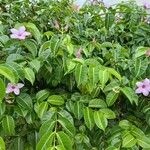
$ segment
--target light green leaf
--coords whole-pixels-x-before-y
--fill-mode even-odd
[[[91,131],[94,126],[94,116],[93,118],[94,114],[91,108],[86,107],[84,110],[84,120],[87,127],[88,127]]]
[[[104,100],[100,99],[92,99],[91,101],[90,99],[89,106],[89,107],[94,108],[106,108],[107,106]]]
[[[58,141],[58,143],[64,147],[65,149],[66,150],[73,150],[72,145],[73,147],[73,142],[72,141],[68,135],[62,131],[60,131],[56,133]]]
[[[28,68],[26,68],[24,69],[25,73],[25,78],[30,81],[33,86],[35,79],[35,75],[32,69]]]
[[[0,77],[0,105],[5,96],[6,92],[5,85],[2,79]]]
[[[87,66],[83,64],[84,65],[78,64],[77,65],[75,69],[75,79],[77,83],[77,84],[79,87],[82,83],[84,85],[87,81],[88,78],[87,77],[88,70]]]
[[[36,98],[38,102],[41,102],[48,98],[48,97],[50,93],[48,90],[45,89],[40,91],[36,94]]]
[[[105,108],[98,110],[103,113],[107,119],[115,119],[116,117],[115,113],[110,109],[108,108]]]
[[[39,118],[42,118],[45,112],[47,111],[48,107],[48,103],[46,102],[42,102],[42,103],[35,105],[36,109],[36,112]]]
[[[57,95],[52,95],[48,97],[48,100],[47,100],[50,104],[59,106],[64,104],[64,100],[61,96]]]
[[[14,120],[11,116],[7,115],[2,119],[2,125],[4,132],[8,135],[13,135],[15,132],[15,124]]]
[[[127,134],[123,136],[122,147],[128,148],[132,147],[136,144],[137,140],[133,137],[135,136],[133,136],[129,133],[125,133]]]
[[[109,73],[107,69],[103,69],[105,70],[100,70],[99,73],[99,79],[101,84],[102,90],[105,86],[105,85],[109,79]]]
[[[75,128],[73,124],[66,118],[59,116],[58,121],[61,125],[63,128],[67,133],[70,137],[74,137],[75,133]]]
[[[112,75],[116,77],[117,79],[121,81],[122,77],[121,79],[121,76],[115,69],[111,68],[107,68],[108,72]]]
[[[50,47],[51,41],[47,41],[40,47],[39,51],[38,56],[42,56],[41,55],[45,50],[50,49]]]
[[[106,102],[109,107],[113,105],[116,101],[119,95],[120,94],[113,91],[112,91],[108,93],[106,97]]]
[[[45,150],[52,146],[53,141],[55,134],[55,132],[46,132],[40,139],[40,140],[37,145],[36,148],[36,150]]]
[[[133,103],[134,102],[137,106],[138,104],[138,96],[136,95],[134,90],[129,87],[125,87],[121,89],[121,90],[128,99],[129,100],[132,105]]]
[[[27,23],[26,26],[29,31],[30,33],[31,31],[31,33],[36,40],[37,40],[38,44],[40,44],[42,39],[42,36],[40,32],[36,26],[37,25],[35,25],[32,23]]]
[[[20,107],[25,109],[26,110],[31,110],[33,107],[32,100],[30,96],[31,95],[29,95],[25,93],[21,93],[16,99],[17,103]]]
[[[1,136],[0,139],[0,150],[5,150],[5,143],[3,139],[2,138]]]
[[[74,103],[74,110],[73,108],[75,117],[79,120],[83,117],[83,107],[84,107],[82,102],[78,101]]]
[[[135,58],[137,58],[147,53],[145,52],[148,51],[149,47],[143,47],[141,46],[136,49]]]
[[[98,127],[102,130],[105,131],[106,127],[107,127],[108,123],[107,119],[103,113],[104,112],[99,111],[95,111],[94,114],[94,120],[97,126]]]
[[[145,148],[150,149],[150,139],[149,138],[145,136],[142,136],[137,139],[137,143],[143,148]]]
[[[0,65],[0,74],[7,78],[7,79],[11,81],[11,83],[16,83],[18,80],[14,73],[11,69],[4,65]]]
[[[119,122],[119,126],[123,129],[127,129],[127,130],[131,128],[132,124],[127,120],[122,120]]]
[[[36,72],[38,72],[41,66],[40,61],[36,59],[35,59],[30,62],[29,63],[29,64],[32,68],[36,70]]]

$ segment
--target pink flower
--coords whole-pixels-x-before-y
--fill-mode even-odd
[[[12,34],[9,36],[13,39],[25,40],[23,39],[27,38],[25,37],[31,35],[31,33],[29,32],[24,31],[27,29],[23,26],[21,26],[18,30],[14,28],[10,29],[10,30]]]
[[[76,58],[81,58],[82,47],[81,49],[80,47],[76,53]]]
[[[6,90],[7,95],[8,94],[13,92],[17,95],[21,94],[20,93],[20,89],[25,85],[21,83],[16,84],[8,83]]]
[[[150,80],[146,78],[143,82],[137,82],[136,84],[138,88],[136,90],[137,95],[138,94],[142,93],[144,96],[148,96],[150,91]]]
[[[150,51],[149,49],[146,53],[147,56],[150,56]]]
[[[150,2],[146,2],[145,0],[144,5],[145,10],[146,9],[150,9]]]

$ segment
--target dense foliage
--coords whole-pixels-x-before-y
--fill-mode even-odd
[[[117,4],[117,6],[107,7],[102,3],[97,1],[91,2],[81,8],[73,4],[73,2],[66,0],[59,1],[53,0],[42,0],[36,1],[22,0],[1,0],[0,3],[0,150],[6,150],[85,150],[149,150],[150,148],[150,45],[150,25],[149,16],[147,11],[148,7],[138,6],[133,2]]]

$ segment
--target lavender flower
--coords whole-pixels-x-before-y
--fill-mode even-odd
[[[26,37],[27,36],[31,35],[31,33],[29,32],[24,31],[27,29],[23,26],[21,26],[18,30],[14,28],[13,28],[9,30],[13,33],[9,36],[14,39],[24,40]]]
[[[148,96],[150,91],[150,80],[146,78],[143,82],[137,82],[136,84],[138,88],[136,90],[137,95],[138,94],[142,93],[144,96]]]
[[[144,5],[145,10],[146,9],[150,9],[150,2],[146,2],[145,0]]]
[[[17,95],[21,94],[20,93],[20,89],[25,85],[21,83],[16,84],[8,83],[6,90],[7,95],[8,94],[13,92]]]

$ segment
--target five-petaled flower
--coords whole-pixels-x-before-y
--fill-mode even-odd
[[[20,93],[20,89],[25,85],[21,83],[16,84],[10,83],[8,83],[6,90],[7,95],[8,94],[13,92],[17,95],[21,94]]]
[[[10,29],[10,30],[12,34],[9,36],[14,39],[24,40],[26,37],[27,36],[31,35],[31,33],[26,31],[26,28],[23,26],[21,26],[18,30],[14,28]]]
[[[150,91],[150,80],[146,78],[143,82],[138,82],[136,83],[137,87],[136,92],[138,94],[142,93],[144,96],[148,96]]]

